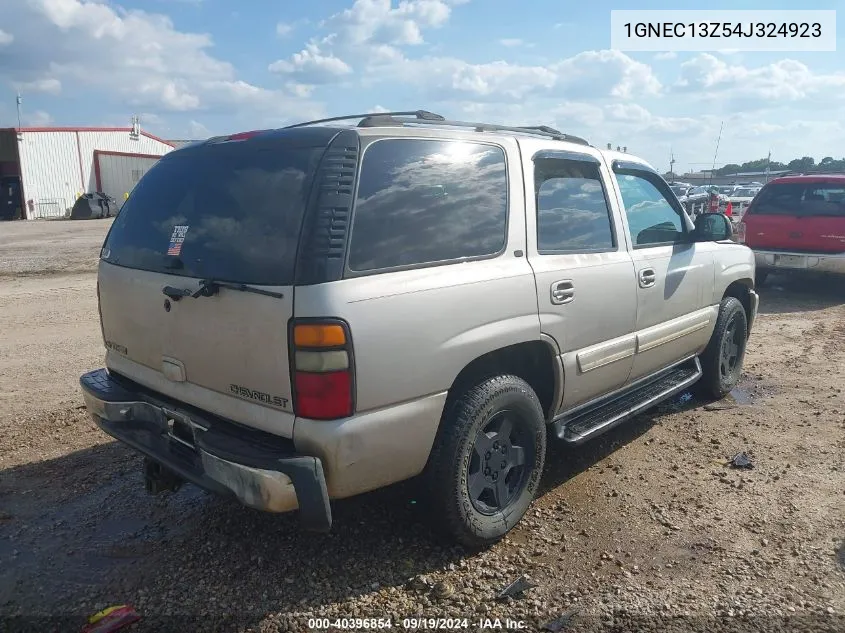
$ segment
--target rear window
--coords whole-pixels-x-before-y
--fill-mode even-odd
[[[248,142],[236,142],[179,151],[165,157],[144,175],[133,190],[114,223],[103,249],[103,260],[114,264],[149,271],[259,285],[286,285],[292,283],[298,237],[306,206],[311,180],[325,147],[286,147],[281,144],[255,146]]]
[[[775,183],[767,186],[758,193],[753,206],[750,212],[755,215],[825,216],[845,217],[845,184],[831,183]]]
[[[507,220],[507,173],[504,152],[500,147],[479,143],[448,140],[387,139],[374,142],[364,153],[350,241],[348,265],[351,270],[360,272],[422,265],[495,255],[505,247]]]

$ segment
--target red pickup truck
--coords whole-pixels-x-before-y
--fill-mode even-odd
[[[767,183],[754,198],[738,225],[738,238],[755,252],[758,285],[762,284],[770,271],[814,271],[845,275],[845,174],[806,174],[780,177]]]

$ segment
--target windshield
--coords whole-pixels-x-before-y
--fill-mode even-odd
[[[174,152],[161,160],[141,178],[116,219],[103,249],[102,256],[105,261],[121,266],[188,277],[198,277],[258,285],[286,285],[292,283],[298,238],[307,202],[311,179],[324,148],[303,147],[289,148],[281,144],[257,147],[245,142],[213,145]]]
[[[783,183],[781,184],[772,184],[760,191],[753,207],[753,214],[758,215],[824,216],[838,216],[845,217],[845,184],[831,183]]]
[[[747,197],[754,197],[759,190],[757,189],[751,189],[745,188],[747,189],[738,189],[732,193],[732,197],[738,197],[742,198]]]

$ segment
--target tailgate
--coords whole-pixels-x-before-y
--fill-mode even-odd
[[[845,252],[845,218],[774,215],[759,215],[755,213],[746,213],[743,219],[746,224],[746,244],[752,248],[818,253],[838,253]]]
[[[746,243],[750,248],[780,250],[813,253],[845,253],[845,185],[833,182],[811,180],[794,182],[772,183],[762,189],[743,218],[746,225]]]
[[[289,435],[293,427],[293,413],[287,344],[287,327],[293,311],[293,289],[289,287],[267,287],[283,294],[283,299],[222,289],[215,296],[169,300],[161,290],[167,286],[197,290],[198,281],[154,272],[140,271],[102,263],[99,274],[103,335],[106,343],[108,367],[162,394],[221,416],[278,434]]]
[[[102,326],[109,369],[159,392],[219,416],[290,437],[294,419],[287,339],[294,303],[293,283],[297,246],[313,178],[331,132],[304,131],[277,137],[242,135],[171,152],[141,178],[114,223],[103,248],[98,280]],[[193,297],[205,279],[214,291]]]

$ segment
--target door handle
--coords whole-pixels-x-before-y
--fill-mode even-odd
[[[656,274],[653,268],[646,268],[639,271],[638,278],[640,287],[645,288],[654,286],[656,282]]]
[[[551,304],[560,305],[572,302],[575,297],[575,291],[573,282],[570,280],[555,281],[551,286]]]

